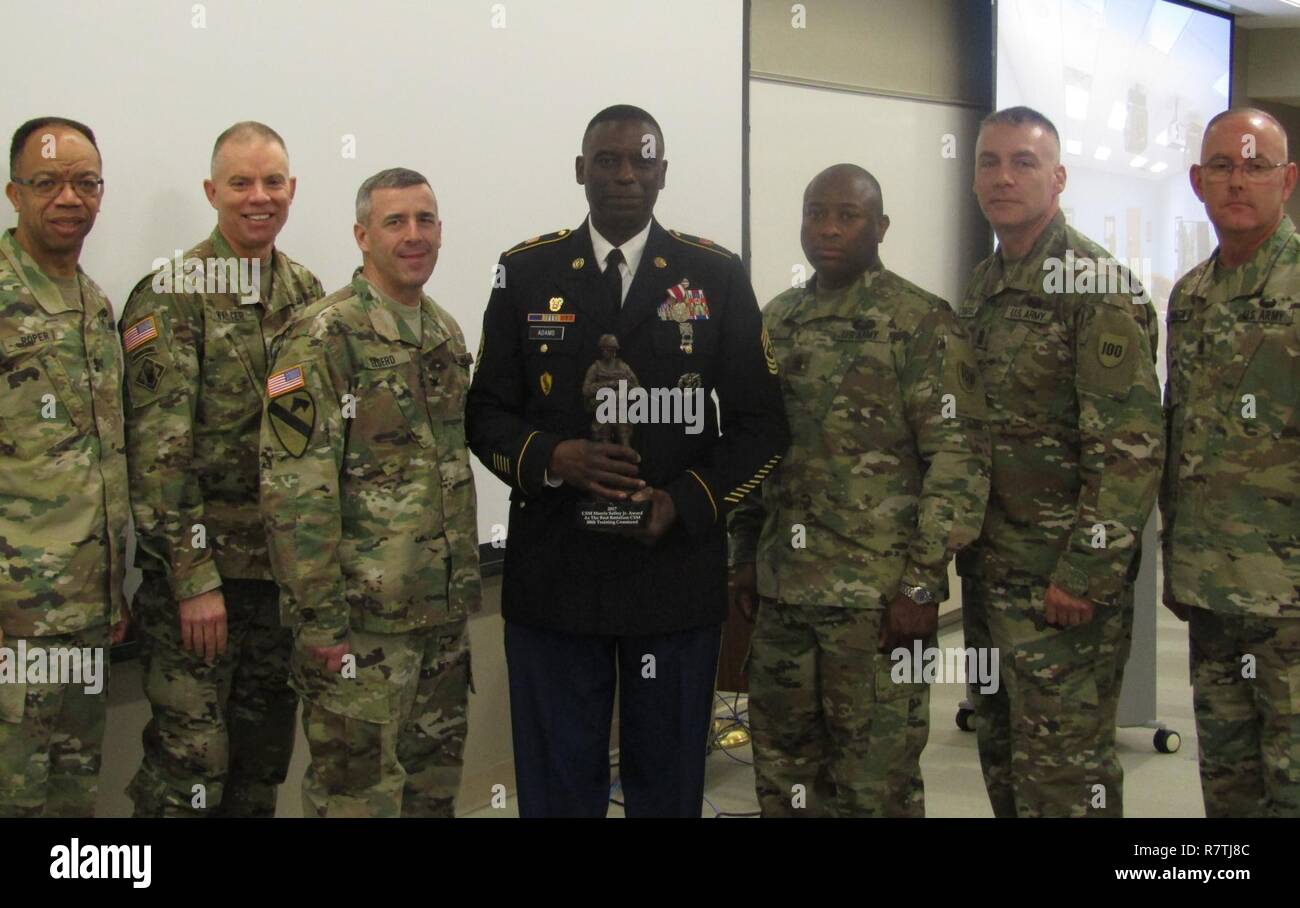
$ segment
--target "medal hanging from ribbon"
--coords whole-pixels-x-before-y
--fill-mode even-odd
[[[694,330],[692,322],[709,319],[710,315],[707,300],[703,290],[691,289],[688,278],[683,278],[678,284],[668,289],[667,298],[657,309],[660,320],[671,321],[677,323],[681,338],[681,351],[689,356],[693,352]]]

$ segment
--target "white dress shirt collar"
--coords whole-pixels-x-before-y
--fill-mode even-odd
[[[625,285],[630,282],[625,279],[635,275],[648,240],[652,218],[641,231],[618,247],[622,252],[627,270],[624,271]],[[604,272],[607,256],[615,246],[600,234],[591,222],[589,214],[588,223],[595,258],[600,270]]]

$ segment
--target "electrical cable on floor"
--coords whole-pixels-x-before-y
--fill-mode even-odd
[[[714,712],[713,721],[731,719],[713,732],[711,739],[711,749],[718,749],[732,761],[751,767],[754,761],[743,759],[734,755],[730,748],[722,746],[722,739],[729,733],[738,728],[744,731],[747,738],[752,742],[752,734],[748,720],[748,701],[743,711],[740,707],[741,692],[735,692],[734,699],[730,702],[719,692],[715,691],[715,698],[727,712]],[[714,818],[752,818],[761,816],[759,811],[735,812],[721,810],[705,796],[705,802],[714,812]]]
[[[734,701],[730,702],[719,692],[715,692],[715,698],[730,714],[731,721],[715,730],[712,735],[710,749],[721,749],[730,759],[743,765],[753,765],[752,760],[745,760],[735,756],[722,743],[722,739],[732,731],[738,729],[742,730],[747,738],[752,741],[752,732],[748,720],[748,704],[742,711],[739,707],[741,693],[736,691]],[[718,714],[715,710],[713,718],[715,722],[727,719],[727,716]]]

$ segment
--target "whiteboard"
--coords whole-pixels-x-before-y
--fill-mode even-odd
[[[201,187],[216,134],[236,120],[261,119],[285,136],[298,196],[277,245],[318,274],[328,293],[346,283],[361,259],[352,237],[354,195],[363,178],[390,166],[407,166],[426,174],[438,196],[445,242],[427,292],[458,319],[471,351],[477,349],[493,268],[501,251],[533,235],[580,224],[587,210],[583,189],[575,183],[573,162],[589,117],[611,103],[631,103],[649,110],[663,126],[669,171],[656,213],[661,222],[739,249],[743,6],[741,0],[668,0],[612,7],[603,0],[366,0],[314,0],[310,3],[257,0],[143,0],[111,4],[96,0],[43,0],[39,3],[6,4],[0,127],[7,139],[26,118],[53,114],[81,120],[94,129],[104,158],[106,193],[101,214],[83,252],[82,267],[106,289],[119,312],[129,290],[154,262],[205,238],[216,222]],[[506,522],[508,488],[475,461],[481,541],[490,541],[492,524]],[[14,213],[5,205],[0,228],[14,226]],[[348,136],[355,140],[355,157],[346,156]]]
[[[885,211],[892,221],[879,250],[884,266],[956,306],[976,263],[990,253],[987,230],[972,191],[974,146],[981,113],[971,108],[754,79],[750,84],[750,184],[752,279],[761,306],[791,286],[799,267],[808,278],[812,272],[799,243],[803,190],[815,175],[830,164],[845,162],[859,164],[881,182]]]

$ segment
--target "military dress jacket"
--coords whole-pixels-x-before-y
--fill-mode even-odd
[[[620,311],[610,304],[587,224],[524,242],[501,256],[484,320],[483,345],[469,395],[467,426],[473,452],[511,489],[502,599],[505,619],[573,634],[630,635],[669,633],[723,621],[726,613],[726,515],[776,467],[789,442],[775,355],[763,331],[759,308],[739,258],[709,241],[664,229],[652,221],[643,255]],[[618,337],[621,358],[650,392],[700,388],[706,402],[716,393],[721,419],[710,402],[694,435],[682,422],[636,423],[631,443],[640,455],[640,479],[671,494],[678,520],[654,546],[579,526],[576,511],[583,492],[568,486],[548,487],[545,474],[553,449],[564,439],[590,438],[593,416],[582,395],[583,377],[600,354],[596,342],[607,332]]]

